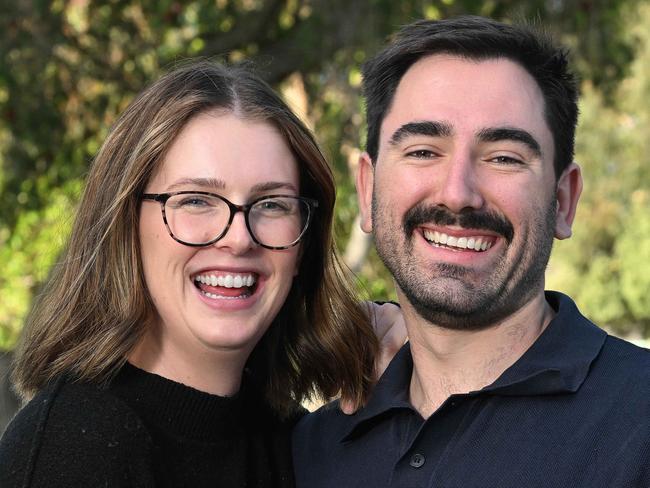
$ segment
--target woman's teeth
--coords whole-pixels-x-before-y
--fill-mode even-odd
[[[436,231],[423,230],[423,234],[426,240],[435,244],[462,249],[471,249],[477,251],[484,251],[492,247],[492,242],[486,238],[476,237],[460,237],[450,236],[444,233]]]
[[[253,292],[253,287],[256,283],[257,279],[256,275],[248,273],[248,274],[203,274],[194,276],[194,283],[201,293],[205,296],[211,299],[225,299],[229,300],[246,298],[251,296]]]
[[[198,275],[194,277],[194,281],[203,284],[211,286],[218,286],[228,288],[235,288],[250,287],[254,285],[256,281],[256,277],[252,274],[235,274],[215,275],[212,274],[208,275]]]

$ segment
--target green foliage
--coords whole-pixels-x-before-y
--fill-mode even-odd
[[[218,57],[233,62],[254,58],[262,75],[281,88],[291,75],[299,77],[307,95],[305,117],[313,127],[333,164],[338,184],[336,229],[340,246],[345,247],[357,213],[353,175],[364,131],[360,90],[360,66],[398,26],[420,17],[439,18],[468,12],[508,20],[523,17],[540,19],[576,48],[576,59],[587,82],[579,152],[589,182],[574,241],[558,246],[552,267],[561,288],[574,291],[597,320],[602,313],[606,323],[648,327],[647,283],[642,258],[647,262],[647,197],[633,192],[648,182],[647,148],[649,83],[648,15],[635,12],[637,1],[585,2],[576,0],[516,2],[509,0],[370,0],[362,3],[345,0],[212,0],[141,2],[130,0],[89,1],[31,0],[12,2],[0,0],[0,270],[0,348],[12,347],[34,296],[63,247],[88,166],[115,118],[144,85],[177,61],[192,56]],[[394,297],[392,281],[373,251],[361,270],[360,282],[371,297]],[[613,88],[626,72],[629,76],[619,91]]]
[[[636,190],[631,196],[632,207],[628,217],[629,224],[625,232],[618,239],[615,248],[615,253],[620,263],[619,273],[620,277],[621,295],[633,320],[639,322],[645,322],[646,327],[650,322],[650,192],[646,190]]]
[[[650,336],[650,192],[650,168],[648,156],[650,148],[650,33],[647,27],[650,23],[650,5],[640,5],[625,14],[632,28],[625,34],[635,47],[635,58],[629,69],[629,74],[609,96],[607,101],[589,82],[584,86],[581,108],[581,122],[577,137],[577,160],[583,169],[585,188],[576,219],[573,238],[555,247],[548,276],[550,286],[566,291],[574,297],[585,313],[598,322],[608,325],[622,333],[640,332]]]
[[[0,281],[0,296],[2,296],[2,307],[0,307],[0,344],[13,344],[16,340],[29,305],[33,292],[46,277],[70,231],[75,203],[78,199],[82,184],[81,180],[71,180],[61,188],[52,190],[47,205],[39,211],[31,210],[20,214],[14,231],[9,237],[5,231],[0,249],[0,261],[3,271]]]

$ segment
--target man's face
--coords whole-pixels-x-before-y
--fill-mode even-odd
[[[358,182],[364,230],[374,232],[378,253],[395,278],[401,300],[406,299],[420,316],[439,326],[456,329],[478,329],[497,324],[543,291],[544,275],[554,236],[568,237],[577,196],[563,193],[579,193],[579,172],[574,165],[561,176],[557,192],[553,166],[554,148],[552,136],[544,117],[544,99],[536,82],[520,65],[506,59],[474,61],[448,55],[433,55],[420,60],[408,70],[398,85],[392,105],[381,125],[378,157],[373,169],[368,158],[362,158]]]

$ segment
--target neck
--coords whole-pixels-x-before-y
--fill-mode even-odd
[[[509,367],[519,359],[541,334],[553,317],[554,311],[546,301],[543,292],[505,320],[496,325],[479,331],[453,330],[443,328],[427,322],[417,315],[408,302],[402,301],[413,360],[413,371],[410,386],[410,401],[425,419],[429,416],[451,395],[466,393],[479,390],[491,384]]]
[[[176,347],[172,350],[164,345],[170,341],[164,341],[149,332],[136,346],[128,356],[128,361],[139,368],[201,391],[215,395],[224,396],[232,396],[239,391],[243,372],[249,352],[215,350],[206,346],[202,348],[193,347],[185,349]]]

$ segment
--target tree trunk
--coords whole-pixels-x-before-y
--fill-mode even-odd
[[[370,234],[367,234],[360,229],[360,215],[357,213],[352,229],[351,234],[344,253],[344,260],[347,265],[355,274],[360,272],[368,254],[372,240]]]

